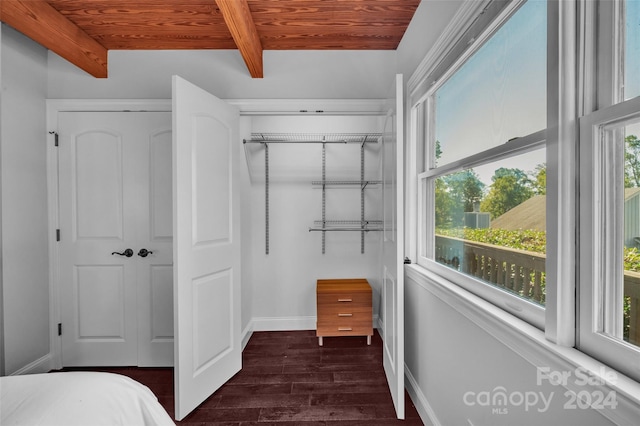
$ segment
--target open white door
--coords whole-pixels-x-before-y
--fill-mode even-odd
[[[240,308],[240,237],[238,183],[239,110],[176,75],[172,82],[173,92],[173,194],[174,230],[174,317],[175,351],[175,417],[180,421],[241,369]]]
[[[403,420],[405,413],[404,392],[404,280],[403,203],[403,85],[402,74],[396,75],[391,95],[387,102],[387,110],[382,142],[382,191],[384,230],[382,241],[382,272],[382,294],[381,313],[383,321],[383,364],[398,418]]]

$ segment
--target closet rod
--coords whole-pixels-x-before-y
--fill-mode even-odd
[[[377,140],[342,141],[333,141],[311,140],[248,140],[244,139],[242,143],[258,143],[262,144],[281,143],[306,144],[354,144],[373,143],[377,143]]]

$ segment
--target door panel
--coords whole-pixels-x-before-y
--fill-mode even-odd
[[[78,239],[105,239],[114,238],[122,241],[123,235],[123,192],[122,183],[123,177],[122,134],[104,131],[89,131],[75,135],[71,143],[70,179],[71,191],[72,213],[76,219],[75,225],[72,229]]]
[[[91,112],[61,112],[59,116],[59,224],[61,233],[59,266],[61,321],[63,326],[62,343],[62,361],[64,366],[159,365],[172,365],[173,355],[172,323],[173,319],[172,301],[171,178],[171,113]],[[154,252],[145,258],[136,255],[142,246]],[[131,257],[117,255],[128,248],[135,252]],[[151,268],[166,268],[169,272],[151,274]],[[162,234],[157,238],[150,238],[153,233]]]
[[[172,214],[172,176],[170,172],[172,165],[172,132],[168,130],[151,135],[149,151],[150,155],[150,215],[151,231],[150,240],[155,242],[168,241],[172,240],[173,227]]]
[[[83,340],[92,339],[104,339],[123,342],[126,337],[126,318],[125,283],[124,268],[120,266],[88,266],[79,266],[75,268],[78,320],[78,338]]]
[[[236,218],[239,212],[238,181],[237,177],[240,148],[238,110],[177,76],[173,76],[173,93],[174,135],[173,139],[174,207],[174,253],[175,365],[176,420],[181,420],[237,372],[241,367],[240,312],[240,253],[239,222]]]
[[[404,248],[403,207],[403,102],[403,86],[402,75],[397,75],[387,102],[387,114],[382,140],[383,215],[384,227],[382,246],[381,276],[382,281],[383,351],[383,363],[398,418],[404,419],[404,269],[403,252]]]
[[[148,166],[135,168],[136,180],[139,184],[138,190],[139,198],[136,204],[137,212],[137,238],[139,242],[136,248],[138,299],[143,302],[138,304],[138,366],[173,366],[173,295],[172,188],[171,184],[172,148],[171,113],[145,115],[146,128],[139,146],[140,151],[138,155]],[[153,252],[144,258],[138,254],[142,247]]]

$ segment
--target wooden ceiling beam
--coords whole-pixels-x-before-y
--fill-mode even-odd
[[[0,0],[0,20],[18,31],[64,58],[93,76],[99,78],[107,78],[107,49],[88,35],[81,29],[61,14],[44,0]]]
[[[216,3],[221,12],[225,22],[253,78],[263,78],[263,50],[257,30],[255,25],[248,5],[247,0],[216,0]]]

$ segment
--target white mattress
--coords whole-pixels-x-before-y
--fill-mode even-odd
[[[55,373],[0,377],[0,425],[62,425],[67,426],[132,425],[176,425],[149,388],[125,376],[107,373],[87,372],[65,372]]]

